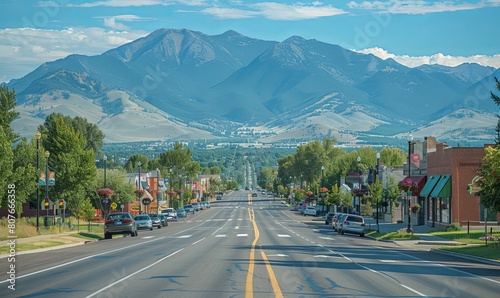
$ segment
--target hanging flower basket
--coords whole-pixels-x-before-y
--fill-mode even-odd
[[[328,188],[324,187],[322,187],[318,190],[322,193],[327,193],[329,191]]]
[[[418,186],[416,182],[414,182],[410,179],[409,178],[405,178],[398,183],[398,188],[403,191],[409,193],[407,192],[412,192],[418,190]]]
[[[172,190],[167,193],[170,195],[175,195],[176,193],[176,192]]]
[[[310,196],[314,193],[311,191],[307,191],[306,195],[307,194],[309,196]]]
[[[185,192],[183,191],[185,190],[182,189],[178,190],[178,192],[179,194]]]
[[[411,205],[411,209],[412,213],[418,213],[421,207],[419,204],[416,204],[412,206]]]
[[[102,197],[110,197],[114,195],[114,191],[112,189],[108,188],[102,188],[98,190],[98,195]]]

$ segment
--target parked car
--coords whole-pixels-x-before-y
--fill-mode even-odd
[[[332,220],[335,214],[335,212],[328,212],[325,216],[325,225],[332,225]]]
[[[361,236],[362,237],[364,237],[366,230],[364,219],[362,216],[358,215],[349,214],[349,215],[343,217],[342,222],[343,220],[342,225],[340,229],[340,233],[342,234],[347,233],[357,234]]]
[[[197,202],[193,203],[192,204],[192,205],[195,211],[199,211],[200,209],[199,203]]]
[[[183,207],[188,214],[189,212],[194,214],[195,212],[193,205],[189,204],[185,205],[183,206],[185,207]]]
[[[168,226],[168,222],[167,217],[163,214],[159,214],[160,220],[163,227]]]
[[[206,208],[211,208],[211,205],[209,201],[205,201]]]
[[[255,192],[253,192],[252,195],[252,197],[256,197],[259,195]]]
[[[137,224],[137,229],[146,229],[153,230],[153,224],[151,219],[148,214],[141,214],[134,217],[134,220]]]
[[[161,220],[158,214],[148,214],[150,217],[151,218],[153,227],[157,227],[159,229],[162,227]]]
[[[332,221],[332,226],[334,231],[340,232],[340,229],[342,225],[342,220],[347,214],[340,213],[336,213]]]
[[[303,214],[305,216],[309,215],[313,216],[317,216],[316,215],[317,212],[315,207],[311,206],[306,206],[308,207],[305,207]]]
[[[304,207],[305,210],[305,207],[309,205],[307,202],[300,202],[299,204],[298,202],[297,209],[295,210],[300,211],[302,211],[302,207]]]
[[[185,209],[183,208],[179,208],[176,210],[177,216],[178,217],[187,217],[187,213]]]
[[[137,228],[137,224],[130,213],[126,212],[118,212],[109,214],[106,218],[104,229],[104,239],[111,239],[113,234],[129,234],[133,237],[138,235]]]
[[[167,220],[171,221],[173,220],[177,220],[177,213],[174,208],[167,208],[165,209],[164,209],[160,212],[162,213],[166,216]]]

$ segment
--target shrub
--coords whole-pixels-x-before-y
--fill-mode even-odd
[[[457,231],[461,231],[462,229],[461,225],[458,223],[453,223],[449,225],[448,225],[445,230],[447,232]]]

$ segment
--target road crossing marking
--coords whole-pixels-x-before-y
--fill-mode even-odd
[[[217,238],[226,237],[226,235],[216,235],[215,237]]]
[[[191,237],[193,235],[182,235],[175,238],[183,239]]]
[[[237,237],[246,237],[249,235],[247,234],[237,234]]]
[[[286,234],[277,234],[278,237],[292,237],[290,235]]]

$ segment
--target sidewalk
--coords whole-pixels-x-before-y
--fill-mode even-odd
[[[72,234],[76,234],[77,230],[73,232],[66,232],[58,234],[54,234],[42,235],[30,237],[13,239],[0,241],[0,247],[4,247],[11,246],[11,241],[14,240],[16,245],[20,244],[37,243],[45,243],[56,242],[63,243],[57,245],[44,248],[20,251],[16,251],[17,255],[51,250],[64,248],[79,245],[81,245],[89,242],[96,241],[72,236]],[[8,256],[8,253],[0,253],[0,258],[4,258]]]

